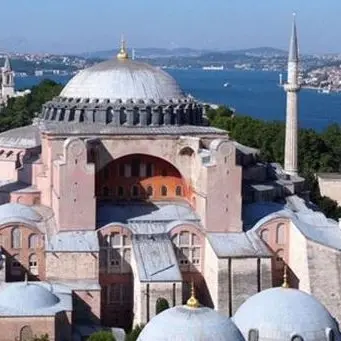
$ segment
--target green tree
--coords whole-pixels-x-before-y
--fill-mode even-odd
[[[1,110],[0,117],[0,132],[11,129],[31,124],[34,117],[41,112],[42,105],[59,94],[62,88],[61,85],[49,80],[44,80],[39,85],[32,88],[31,93],[21,97],[10,98],[6,107]]]
[[[43,334],[45,335],[41,335],[40,337],[35,336],[32,341],[49,341],[49,337],[48,334]]]
[[[138,338],[144,327],[144,325],[142,324],[140,325],[136,325],[131,332],[127,334],[125,341],[136,341]]]
[[[160,313],[165,310],[169,309],[169,305],[168,301],[164,298],[160,297],[162,298],[158,298],[156,302],[156,315]]]
[[[113,332],[107,331],[99,331],[94,333],[86,340],[89,341],[116,341],[116,339],[112,333]]]

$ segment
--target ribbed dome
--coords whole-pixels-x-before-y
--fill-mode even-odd
[[[244,341],[243,337],[232,321],[228,318],[211,309],[206,307],[194,308],[190,308],[186,306],[179,306],[168,309],[157,315],[147,324],[139,336],[138,341],[212,341]]]
[[[328,330],[332,329],[335,335],[335,340],[339,340],[340,338],[336,322],[324,306],[312,296],[308,294],[298,290],[286,288],[273,288],[263,291],[249,298],[237,311],[233,319],[236,325],[247,340],[249,332],[253,329],[258,330],[259,336],[259,341],[271,340],[276,341],[290,341],[295,334],[302,337],[304,341],[315,341],[328,340],[327,336]]]
[[[7,286],[2,290],[0,292],[0,306],[13,309],[17,311],[30,313],[35,310],[52,307],[59,302],[59,298],[50,291],[41,285],[31,283],[21,282],[16,283],[12,283]]]
[[[176,82],[170,75],[163,71],[147,64],[127,59],[113,59],[95,65],[78,73],[75,77],[71,79],[62,91],[60,97],[73,98],[108,99],[111,101],[120,100],[125,101],[129,99],[136,100],[152,100],[156,101],[183,98],[184,96],[180,88]]]

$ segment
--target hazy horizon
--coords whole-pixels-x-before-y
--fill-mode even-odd
[[[329,0],[328,6],[321,2],[313,3],[303,0],[299,3],[295,0],[288,0],[284,2],[270,2],[266,0],[259,0],[255,5],[254,0],[240,0],[234,3],[221,0],[210,2],[199,0],[174,0],[170,2],[159,2],[155,0],[146,0],[140,3],[129,0],[114,3],[109,0],[73,0],[69,3],[65,0],[53,1],[35,0],[34,4],[17,0],[7,0],[2,6],[2,17],[0,23],[0,50],[4,51],[24,53],[63,53],[74,54],[115,49],[119,43],[120,37],[123,32],[129,47],[175,48],[180,47],[199,49],[235,50],[262,47],[271,47],[287,50],[291,28],[292,12],[296,12],[301,53],[340,53],[341,49],[337,44],[341,28],[338,15],[341,11],[341,1]]]

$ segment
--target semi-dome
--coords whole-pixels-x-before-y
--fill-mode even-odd
[[[154,67],[145,63],[135,61],[128,59],[120,59],[119,58],[99,63],[91,67],[81,71],[70,80],[61,92],[60,96],[68,98],[80,98],[104,100],[108,99],[112,101],[120,100],[124,101],[129,100],[151,100],[158,102],[161,100],[169,100],[183,98],[184,96],[177,82],[168,74],[162,70]]]
[[[16,283],[12,283],[7,286],[2,290],[0,292],[0,307],[12,309],[16,311],[30,313],[35,310],[41,310],[39,309],[49,308],[59,303],[59,298],[49,290],[42,285],[26,282],[20,282]]]
[[[340,336],[337,324],[326,308],[316,299],[312,296],[299,290],[281,287],[265,290],[253,296],[240,306],[233,318],[236,325],[242,333],[246,340],[255,340],[263,341],[267,340],[280,341],[325,341],[340,340]]]
[[[198,306],[193,294],[186,305],[174,307],[166,310],[152,318],[142,331],[138,339],[138,341],[199,341],[244,341],[243,336],[231,320],[227,317],[220,314],[214,310],[206,307]]]

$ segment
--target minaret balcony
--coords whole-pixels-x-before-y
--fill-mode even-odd
[[[299,84],[295,84],[287,83],[285,84],[284,85],[284,90],[287,92],[296,92],[300,91],[301,87]]]

